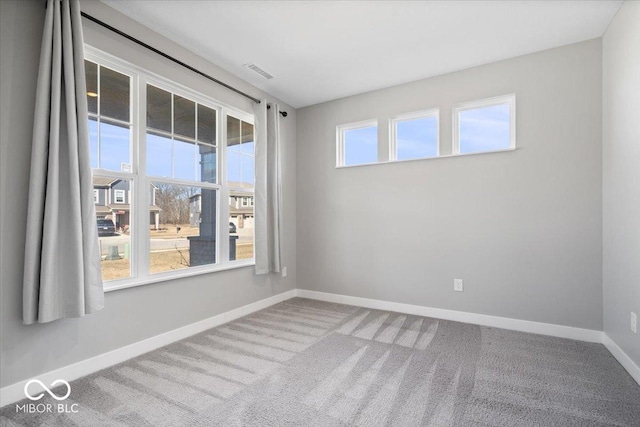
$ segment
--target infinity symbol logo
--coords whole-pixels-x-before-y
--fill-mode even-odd
[[[59,384],[63,384],[67,386],[67,391],[65,395],[60,397],[53,393],[49,387],[48,387],[39,380],[35,379],[32,379],[25,384],[24,389],[25,396],[31,400],[35,401],[41,399],[44,395],[44,393],[41,393],[35,396],[31,396],[28,391],[28,387],[33,383],[37,383],[53,398],[59,401],[67,399],[71,393],[71,389],[70,385],[67,381],[60,379],[56,380],[52,383],[50,387],[53,388]]]

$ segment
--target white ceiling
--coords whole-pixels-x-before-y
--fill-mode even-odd
[[[101,0],[106,4],[297,108],[458,70],[602,36],[621,4],[622,0],[545,1],[205,1]],[[276,78],[269,81],[242,66],[253,62]]]

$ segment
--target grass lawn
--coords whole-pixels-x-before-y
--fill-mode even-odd
[[[153,227],[150,231],[150,237],[158,239],[172,239],[181,237],[198,236],[199,234],[199,227],[192,227],[188,224],[177,225],[165,224],[160,224],[160,229],[156,231]],[[180,231],[178,232],[176,227],[180,227]]]
[[[151,273],[156,273],[176,270],[188,268],[189,254],[189,250],[181,250],[182,254],[175,250],[150,252],[150,269]],[[102,260],[102,274],[103,280],[114,280],[129,277],[130,263],[130,259],[122,259],[118,260]],[[253,257],[253,243],[239,244],[236,249],[236,259],[247,259]]]

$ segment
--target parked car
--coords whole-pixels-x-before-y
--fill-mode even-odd
[[[237,231],[236,225],[234,223],[230,222],[229,225],[229,233],[232,234],[236,233]]]
[[[97,221],[98,235],[101,236],[112,236],[116,234],[115,226],[113,222],[111,220],[107,219],[98,219]]]

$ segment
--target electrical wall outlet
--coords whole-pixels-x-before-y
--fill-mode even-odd
[[[631,312],[630,319],[630,326],[631,330],[635,335],[637,332],[637,317],[635,312]]]
[[[282,270],[282,275],[283,279],[285,277],[287,277],[287,267],[283,267]]]
[[[461,292],[463,292],[463,279],[454,279],[454,291]]]

